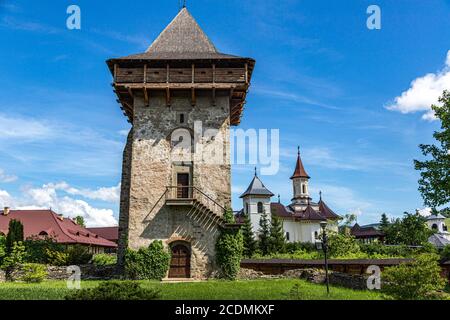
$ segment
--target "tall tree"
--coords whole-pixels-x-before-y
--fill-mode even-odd
[[[269,250],[270,253],[282,253],[285,251],[286,245],[286,240],[284,232],[283,225],[282,221],[276,216],[272,216],[271,221],[270,233]]]
[[[259,241],[258,246],[260,250],[263,255],[267,255],[269,253],[270,243],[270,225],[269,221],[268,216],[265,210],[264,211],[260,219],[259,226],[260,224],[259,235]]]
[[[24,241],[24,239],[23,224],[18,220],[13,219],[9,221],[9,225],[8,234],[6,238],[6,249],[7,255],[11,253],[15,243],[22,242]]]
[[[443,210],[448,212],[450,200],[450,173],[449,175],[450,162],[450,91],[445,90],[439,101],[442,105],[433,105],[432,108],[436,116],[441,122],[441,131],[434,132],[433,137],[439,142],[435,145],[429,145],[421,144],[420,148],[424,156],[431,156],[431,159],[423,161],[415,160],[415,169],[420,171],[419,189],[424,199],[425,205],[435,208],[444,206]]]
[[[422,216],[418,213],[412,214],[406,212],[403,219],[397,219],[392,222],[389,226],[386,231],[386,243],[394,245],[407,245],[414,246],[423,245],[428,242],[428,239],[433,232],[426,227],[426,218]]]
[[[384,213],[381,215],[380,226],[380,230],[384,232],[388,229],[389,225],[389,221],[387,216],[386,213]]]
[[[78,217],[74,217],[76,218],[74,219],[76,224],[83,227],[86,227],[84,217],[80,216],[76,216]]]
[[[243,255],[248,258],[252,257],[255,252],[257,248],[257,243],[254,237],[253,231],[252,229],[252,225],[248,214],[244,214],[244,223],[241,229],[243,237]]]

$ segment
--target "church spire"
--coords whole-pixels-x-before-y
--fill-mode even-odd
[[[298,178],[303,178],[310,179],[310,177],[307,173],[303,165],[300,154],[300,147],[298,147],[298,155],[295,169],[294,173],[291,178],[291,179]]]

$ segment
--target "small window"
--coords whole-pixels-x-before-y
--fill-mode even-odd
[[[290,236],[289,232],[286,232],[286,240],[289,241],[290,240]]]
[[[432,230],[438,230],[438,225],[437,224],[433,224],[432,226]]]
[[[302,193],[305,194],[306,194],[306,185],[302,185]]]
[[[316,232],[315,230],[314,235],[315,239],[317,240],[319,238],[317,230]]]
[[[259,213],[263,213],[263,204],[262,202],[258,202],[257,207],[258,214]]]
[[[185,115],[182,113],[180,113],[179,116],[179,122],[180,124],[184,124],[185,122]]]
[[[443,225],[443,231],[446,231],[444,232],[448,231],[448,227],[445,225]]]
[[[249,211],[249,205],[250,204],[246,203],[246,214],[247,214],[251,213]]]

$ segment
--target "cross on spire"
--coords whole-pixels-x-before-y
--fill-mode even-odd
[[[320,201],[322,201],[322,191],[319,192],[320,197]]]
[[[298,146],[298,156],[300,156],[300,146]]]
[[[254,169],[255,171],[255,176],[257,176],[257,169],[256,165]]]

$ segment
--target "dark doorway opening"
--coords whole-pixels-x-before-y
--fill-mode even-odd
[[[189,174],[187,173],[178,173],[177,176],[177,198],[183,198],[181,199],[189,198]]]

